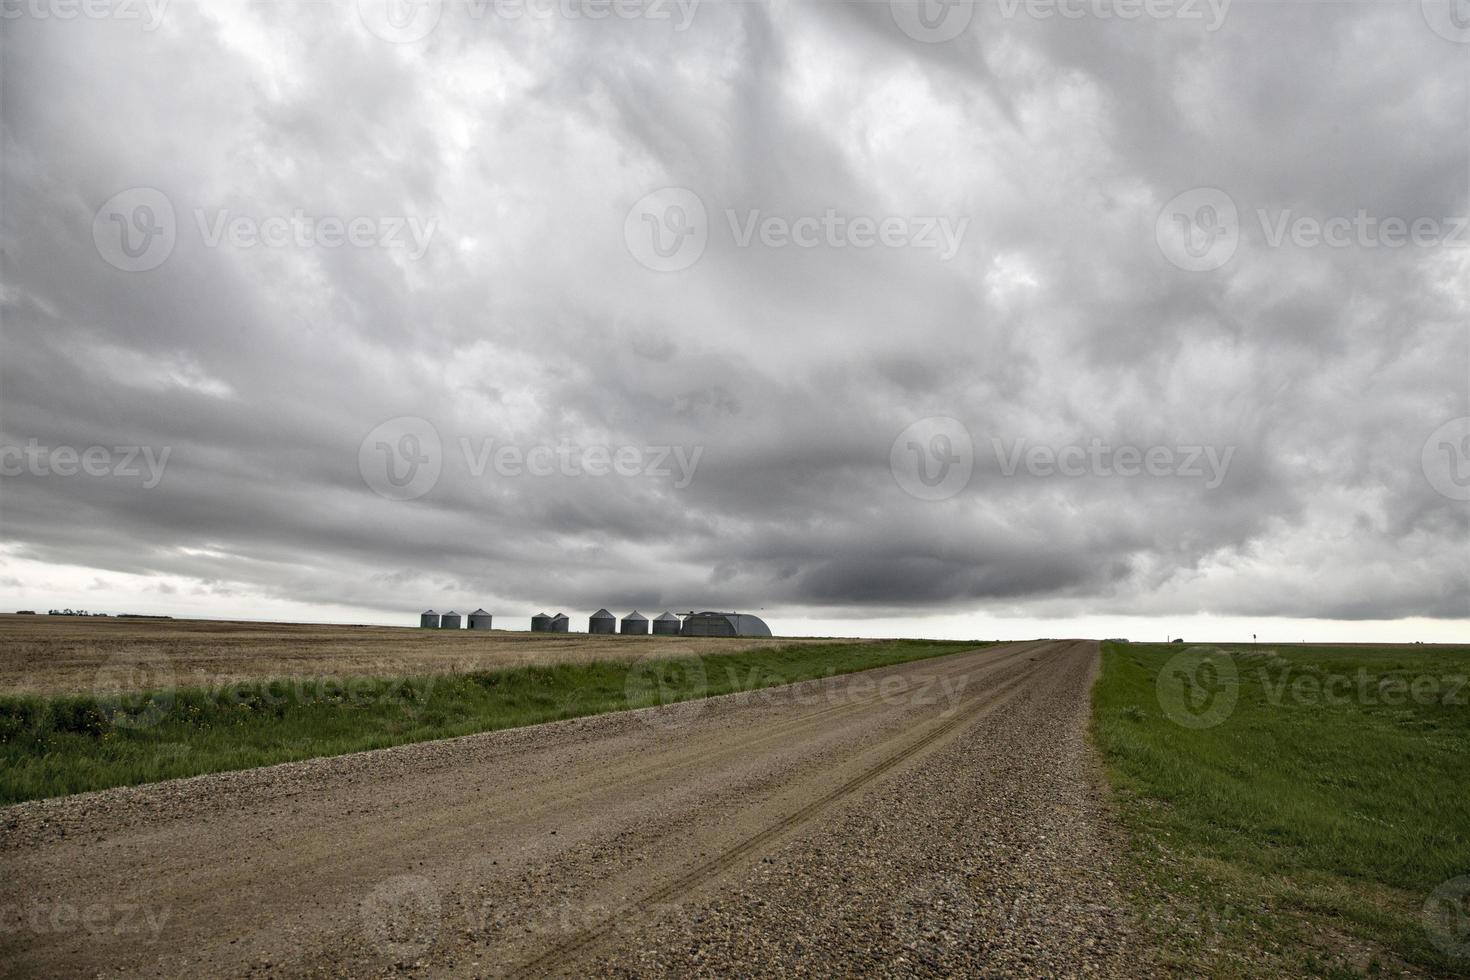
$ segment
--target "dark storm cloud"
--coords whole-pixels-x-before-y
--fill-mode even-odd
[[[24,473],[4,478],[5,555],[91,569],[175,577],[222,596],[238,592],[397,611],[449,590],[516,608],[717,605],[869,615],[972,608],[1047,614],[1192,612],[1346,618],[1465,615],[1467,510],[1425,479],[1420,449],[1437,424],[1468,414],[1466,248],[1271,247],[1266,229],[1281,216],[1464,216],[1469,168],[1464,48],[1433,34],[1415,6],[1235,4],[1218,32],[1182,22],[1037,20],[981,5],[963,35],[935,45],[905,35],[888,4],[703,4],[687,31],[653,20],[498,19],[453,2],[426,38],[395,45],[365,29],[356,4],[174,4],[152,33],[126,21],[18,18],[4,21],[4,361],[0,368],[0,425],[6,446],[168,447],[162,482]],[[966,222],[956,250],[741,244],[742,221],[824,215]],[[1223,268],[1195,273],[1170,265],[1154,238],[1163,202],[1193,187],[1220,187],[1240,209],[1240,247]],[[1216,487],[1192,475],[1006,472],[1015,445],[1052,451],[1092,445],[1232,452]],[[108,265],[93,239],[93,215],[114,193],[156,187],[175,207],[179,240],[163,265],[134,273]],[[644,195],[670,185],[694,192],[707,210],[709,241],[698,262],[673,273],[645,269],[624,237],[625,217]],[[385,500],[359,467],[359,449],[379,425],[403,415],[429,420],[441,441],[439,481],[414,500]],[[973,437],[973,475],[943,500],[920,499],[889,468],[894,439],[923,417],[957,418]],[[301,215],[431,228],[425,248],[209,244],[235,218],[250,224]],[[643,469],[632,475],[500,473],[495,449],[637,450]],[[697,461],[685,482],[673,460],[646,471],[666,447]]]

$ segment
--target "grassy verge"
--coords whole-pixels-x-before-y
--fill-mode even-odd
[[[1094,730],[1132,847],[1133,888],[1163,972],[1217,977],[1426,975],[1470,977],[1470,907],[1454,885],[1434,898],[1437,889],[1470,872],[1470,649],[1306,647],[1185,652],[1180,646],[1108,644],[1094,699]]]
[[[217,688],[180,688],[117,696],[0,696],[0,804],[352,752],[755,689],[970,650],[985,644],[907,640],[865,644],[791,645],[695,659],[608,661],[446,675],[297,679],[239,683]]]

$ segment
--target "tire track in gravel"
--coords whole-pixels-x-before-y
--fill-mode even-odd
[[[533,976],[554,975],[569,968],[574,958],[583,954],[614,929],[626,927],[626,919],[644,914],[699,886],[739,863],[759,855],[760,850],[818,815],[829,806],[860,791],[865,786],[946,736],[963,724],[973,722],[978,711],[998,706],[1027,681],[1037,668],[1032,668],[1026,674],[997,688],[990,697],[971,707],[965,712],[939,724],[878,763],[865,769],[836,788],[662,886],[640,897],[616,917],[556,945],[513,972],[515,976]]]
[[[788,740],[800,744],[801,737],[834,727],[842,718],[862,715],[880,702],[883,696],[846,697],[842,700],[766,728],[735,743],[714,736],[711,748],[691,752],[689,743],[675,744],[636,758],[634,765],[609,770],[591,761],[558,782],[526,788],[513,798],[488,802],[478,798],[434,808],[428,822],[411,819],[371,824],[353,833],[353,854],[345,855],[335,849],[292,859],[289,879],[278,879],[271,888],[276,898],[287,898],[294,889],[293,881],[309,881],[314,890],[321,875],[374,866],[383,850],[408,844],[425,849],[448,846],[457,840],[505,830],[527,820],[542,817],[614,789],[621,796],[637,795],[683,771],[753,754],[764,746]],[[203,907],[260,877],[261,871],[230,865],[193,872],[188,883],[173,894],[177,903]],[[933,663],[932,680],[982,679],[1022,661],[1035,647],[1024,643],[979,670],[966,658],[957,662]],[[722,697],[759,701],[780,688],[769,688]],[[814,683],[840,687],[856,675],[838,675]],[[666,710],[704,708],[697,702],[680,702]],[[924,661],[899,666],[917,669]],[[952,655],[934,659],[950,662]]]
[[[549,968],[604,947],[610,933],[642,926],[649,907],[695,894],[741,870],[794,835],[803,835],[898,773],[909,770],[995,707],[1033,689],[1066,646],[1037,642],[1012,644],[790,686],[650,709],[388,750],[8,808],[0,813],[0,915],[41,894],[52,904],[140,903],[172,913],[160,936],[88,935],[2,926],[17,976],[96,973],[229,976],[260,972],[276,975],[362,976],[412,969],[443,975],[499,974],[532,962]],[[410,879],[434,898],[425,946],[385,943],[364,913],[388,885]],[[913,693],[918,681],[965,682],[954,704],[882,695],[885,681]],[[554,930],[537,928],[547,910],[569,901],[609,911],[611,926],[590,916]],[[878,693],[854,693],[854,678],[878,685]],[[669,733],[647,723],[671,720],[679,727]]]

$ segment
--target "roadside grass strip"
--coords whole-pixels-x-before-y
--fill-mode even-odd
[[[1130,838],[1133,897],[1165,971],[1214,977],[1431,975],[1470,976],[1470,676],[1470,647],[1193,647],[1105,643],[1102,675],[1093,692],[1093,735],[1103,755],[1119,815]]]
[[[134,692],[55,696],[0,695],[0,804],[381,748],[775,686],[973,650],[990,643],[900,640],[880,643],[791,645],[702,657],[646,658],[394,678],[377,676],[296,678]]]

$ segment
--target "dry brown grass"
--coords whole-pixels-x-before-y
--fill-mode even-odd
[[[568,634],[538,634],[502,631],[438,631],[391,627],[258,623],[197,620],[146,620],[12,615],[0,615],[0,693],[78,693],[127,687],[216,686],[239,681],[284,677],[396,676],[451,673],[529,665],[549,665],[635,657],[651,652],[670,655],[732,653],[765,646],[830,642],[811,638],[701,638]]]

